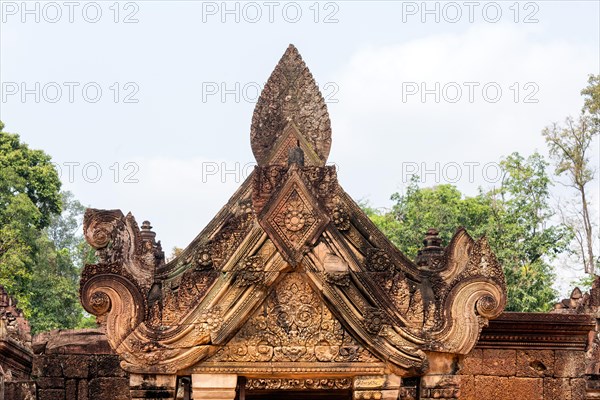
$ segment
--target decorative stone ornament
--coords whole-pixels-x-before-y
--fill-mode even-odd
[[[288,180],[273,198],[273,202],[265,207],[259,219],[259,223],[275,244],[280,250],[285,259],[293,266],[297,266],[304,254],[321,234],[329,221],[329,218],[318,205],[316,200],[303,182],[301,176],[302,172],[292,170]]]
[[[216,393],[233,399],[237,377],[247,377],[245,389],[307,390],[329,388],[354,390],[357,398],[398,398],[400,377],[426,375],[432,355],[445,353],[466,354],[474,347],[482,327],[502,312],[506,301],[505,277],[485,238],[474,241],[463,228],[458,230],[447,247],[443,248],[435,230],[429,231],[418,262],[411,261],[394,247],[339,185],[335,168],[325,165],[331,144],[331,128],[326,105],[313,78],[294,46],[289,47],[272,73],[256,105],[251,128],[251,146],[258,165],[216,217],[178,257],[167,263],[148,222],[139,229],[133,217],[116,210],[87,210],[84,221],[85,238],[97,251],[99,263],[85,266],[81,280],[81,300],[86,310],[96,316],[106,331],[109,342],[122,359],[122,366],[132,374],[132,387],[141,387],[140,375],[150,382],[162,382],[170,394],[174,375],[191,375],[193,398],[208,398]]]

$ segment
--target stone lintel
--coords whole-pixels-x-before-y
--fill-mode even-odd
[[[355,376],[353,384],[353,399],[358,400],[394,400],[398,399],[400,390],[401,380],[399,376],[392,374],[386,375]]]
[[[483,329],[476,347],[481,348],[526,349],[544,349],[553,350],[557,349],[585,351],[588,343],[588,335],[595,327],[595,322],[591,316],[586,314],[536,313],[505,312],[496,319],[489,322],[489,326]]]
[[[237,379],[237,375],[233,374],[192,374],[192,399],[213,400],[234,400],[236,396]]]

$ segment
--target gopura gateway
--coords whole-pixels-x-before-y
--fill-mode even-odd
[[[168,263],[147,221],[139,228],[133,216],[116,210],[87,210],[84,223],[85,238],[97,251],[99,263],[85,267],[81,281],[81,299],[86,310],[97,316],[130,379],[132,399],[174,398],[176,386],[186,384],[192,399],[268,398],[276,394],[299,398],[403,399],[415,397],[414,377],[421,377],[423,397],[457,398],[458,388],[444,376],[454,354],[468,354],[477,342],[482,327],[502,312],[506,298],[504,275],[485,239],[473,240],[465,230],[458,230],[447,247],[442,247],[436,231],[429,231],[416,263],[404,256],[375,226],[338,183],[335,168],[326,164],[331,144],[331,127],[326,105],[313,78],[296,49],[290,45],[269,78],[255,108],[251,126],[251,146],[258,166],[211,222],[178,257]]]

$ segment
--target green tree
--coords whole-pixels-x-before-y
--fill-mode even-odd
[[[588,86],[581,91],[581,93],[584,97],[584,103],[583,112],[588,114],[592,116],[596,124],[596,129],[598,129],[598,125],[600,122],[600,75],[595,75],[591,74],[588,79]]]
[[[564,219],[568,221],[575,235],[576,246],[575,251],[580,257],[586,273],[594,274],[597,262],[594,253],[595,233],[594,219],[591,214],[588,187],[595,177],[595,171],[590,162],[590,153],[593,149],[592,144],[599,134],[600,122],[600,76],[590,75],[589,84],[581,93],[585,98],[584,106],[580,115],[577,119],[567,117],[563,125],[555,123],[543,129],[542,133],[548,145],[550,155],[555,162],[555,172],[557,176],[566,176],[567,185],[575,191],[576,205],[574,209],[564,212]]]
[[[390,198],[395,202],[390,212],[380,212],[363,204],[363,208],[380,229],[408,256],[414,258],[419,250],[424,234],[428,228],[434,227],[440,231],[440,236],[446,244],[458,227],[463,226],[468,227],[474,235],[483,234],[481,228],[487,225],[487,221],[490,217],[489,199],[482,196],[463,198],[462,194],[455,186],[446,184],[428,188],[419,188],[417,177],[413,177],[404,194],[396,193]]]
[[[59,214],[61,205],[60,194],[60,180],[57,172],[51,162],[50,156],[39,150],[33,150],[21,142],[18,135],[3,132],[4,124],[0,121],[0,282],[19,302],[26,314],[30,314],[31,306],[29,295],[32,282],[33,265],[36,254],[37,243],[41,230],[49,225],[53,215]]]
[[[93,326],[89,317],[80,305],[78,293],[79,280],[81,269],[85,262],[89,262],[92,249],[85,241],[81,233],[81,225],[85,207],[68,192],[62,192],[63,213],[53,216],[49,225],[38,238],[35,258],[34,258],[30,299],[32,311],[29,317],[32,329],[35,332],[59,328],[71,328],[87,326]]]
[[[33,332],[56,328],[72,328],[91,325],[89,316],[84,313],[78,298],[78,283],[81,266],[93,257],[93,253],[81,235],[80,229],[84,208],[70,193],[60,191],[61,183],[57,172],[51,162],[50,156],[39,150],[33,150],[20,141],[19,135],[3,132],[4,125],[0,121],[0,282],[18,301],[26,316],[30,320]]]
[[[514,152],[500,163],[505,173],[500,188],[488,192],[487,196],[491,198],[494,215],[486,229],[490,238],[490,242],[499,260],[503,265],[507,280],[508,298],[507,311],[549,311],[558,295],[552,286],[555,278],[553,268],[550,263],[557,255],[566,251],[571,238],[570,230],[562,224],[552,225],[551,220],[554,214],[549,202],[551,181],[546,172],[547,162],[537,152],[526,159]]]

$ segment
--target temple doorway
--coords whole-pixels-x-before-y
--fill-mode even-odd
[[[240,393],[239,400],[352,400],[352,395],[351,390],[314,390],[292,391],[270,390],[248,390],[244,393]]]

